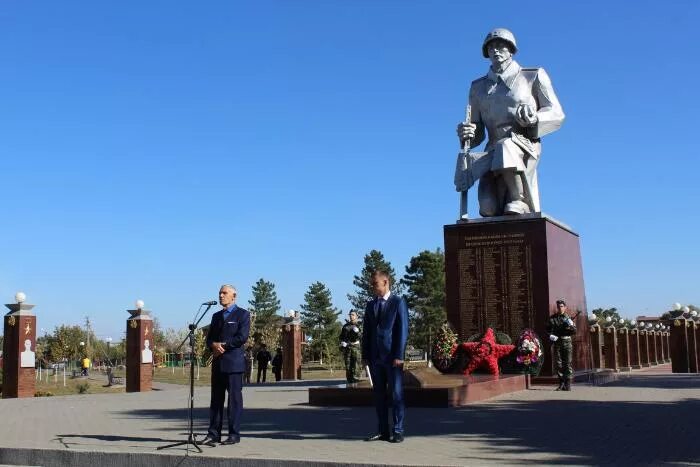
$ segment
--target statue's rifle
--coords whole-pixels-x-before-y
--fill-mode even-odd
[[[471,138],[467,138],[462,142],[462,146],[460,152],[460,158],[463,162],[463,169],[467,169],[464,173],[470,176],[471,172],[471,159],[469,154],[471,143]],[[468,218],[468,189],[467,189],[460,192],[460,219],[467,220]],[[465,120],[462,125],[466,126],[471,123],[471,107],[468,103],[465,110]]]

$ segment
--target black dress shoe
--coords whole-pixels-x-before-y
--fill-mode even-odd
[[[402,433],[394,433],[393,437],[391,440],[392,443],[400,443],[404,441],[404,437]]]
[[[196,442],[197,445],[204,445],[212,447],[213,447],[217,446],[215,445],[220,442],[220,440],[214,438],[209,435],[206,436],[206,437],[201,440]]]
[[[229,437],[220,444],[225,445],[229,445],[236,444],[240,443],[240,438],[238,437]]]
[[[365,441],[390,441],[390,436],[387,434],[377,433],[366,438]]]

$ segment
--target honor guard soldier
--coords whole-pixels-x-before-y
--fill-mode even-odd
[[[572,340],[572,336],[576,334],[576,328],[571,318],[567,313],[567,307],[566,302],[562,299],[556,300],[557,312],[549,317],[546,328],[549,335],[550,340],[553,344],[553,357],[556,362],[559,384],[558,390],[570,391],[573,373],[572,362],[573,349]]]
[[[350,311],[348,319],[342,329],[340,335],[340,346],[344,357],[344,361],[346,369],[346,379],[348,384],[356,383],[360,381],[357,377],[357,369],[359,357],[361,338],[361,333],[358,321],[358,316],[356,311]]]

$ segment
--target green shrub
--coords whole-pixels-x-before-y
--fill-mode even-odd
[[[79,394],[83,394],[87,393],[90,386],[89,383],[85,382],[77,385],[78,392]]]
[[[34,395],[34,397],[50,397],[55,395],[52,392],[48,391],[36,391]]]

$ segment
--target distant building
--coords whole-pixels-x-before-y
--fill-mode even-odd
[[[653,324],[651,325],[657,324],[661,324],[662,318],[660,317],[640,316],[639,315],[636,319],[637,323],[641,322],[648,323]]]

